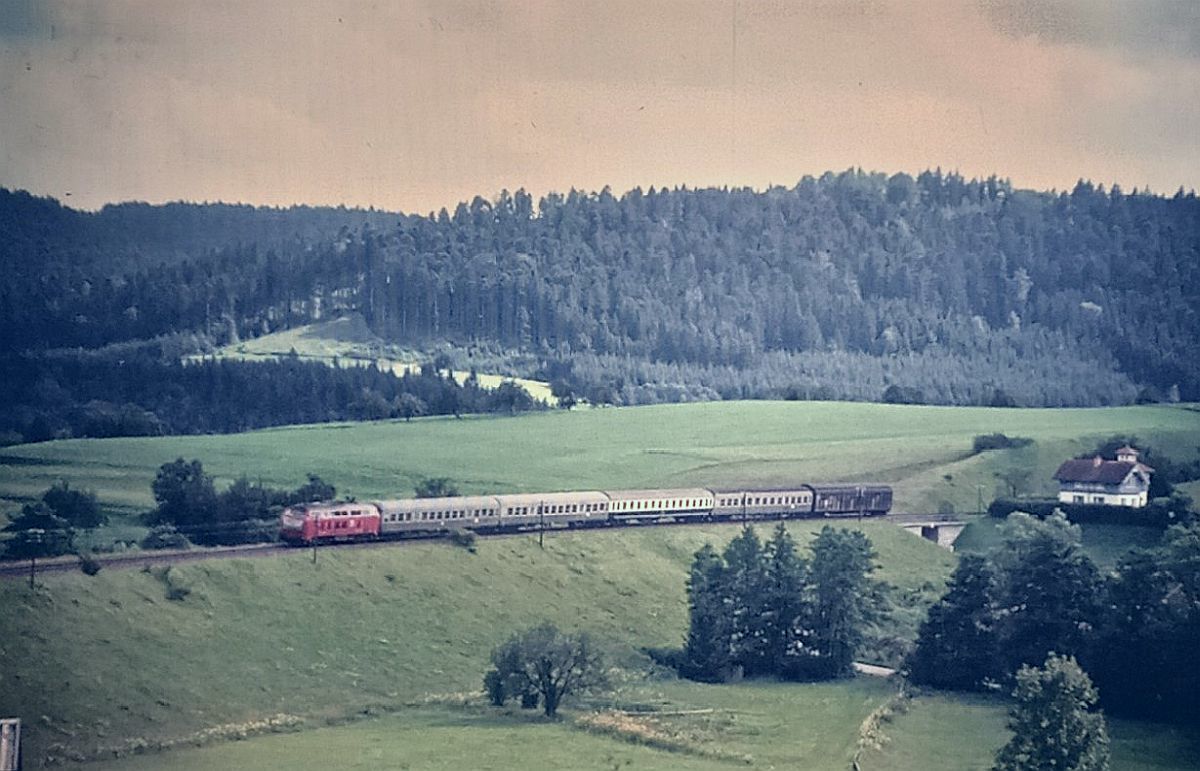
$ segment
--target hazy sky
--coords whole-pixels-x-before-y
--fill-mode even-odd
[[[963,0],[959,2],[792,0],[499,2],[468,0],[396,2],[119,0],[60,2],[0,0],[0,185],[55,196],[78,208],[131,199],[368,205],[421,212],[506,188],[541,193],[572,188],[794,184],[801,176],[852,167],[892,172],[939,166],[972,176],[996,173],[1023,187],[1070,188],[1079,177],[1169,193],[1200,184],[1200,1]]]

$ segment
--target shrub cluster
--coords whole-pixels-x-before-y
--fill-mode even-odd
[[[1024,437],[1010,437],[1003,433],[991,433],[993,434],[978,435],[974,437],[973,446],[973,453],[978,454],[990,450],[1019,448],[1031,445],[1034,440]]]

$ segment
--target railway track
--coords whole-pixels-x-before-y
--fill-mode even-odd
[[[202,548],[185,551],[152,551],[92,557],[105,569],[139,569],[146,567],[178,564],[208,560],[268,556],[314,549],[343,548],[366,549],[402,546],[407,543],[445,538],[440,534],[423,534],[402,538],[334,544],[323,544],[313,547],[295,547],[275,543],[225,547]],[[75,556],[37,560],[34,566],[34,577],[52,573],[67,573],[80,570],[80,558]],[[30,575],[30,561],[0,561],[0,580],[28,579]],[[871,518],[891,522],[899,526],[917,522],[925,523],[946,520],[946,516],[904,513]],[[707,521],[661,522],[635,522],[622,526],[628,528],[673,526],[680,527],[710,526],[714,524],[742,524],[737,519],[718,523]],[[498,533],[477,533],[478,537],[486,539],[537,535],[540,531],[550,535],[560,532],[574,532],[567,528],[547,528],[543,531],[531,528],[517,531]],[[833,522],[857,522],[857,517],[838,517],[827,520]],[[770,522],[778,520],[762,519],[753,522]]]

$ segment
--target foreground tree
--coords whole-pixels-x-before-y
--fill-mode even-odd
[[[794,542],[784,523],[780,521],[764,549],[764,595],[766,607],[765,627],[767,655],[770,670],[778,674],[786,669],[788,658],[797,641],[797,626],[804,615],[804,588],[807,577],[808,566],[798,554]]]
[[[739,534],[730,541],[723,554],[726,566],[724,588],[730,614],[731,631],[730,642],[734,663],[741,666],[745,674],[752,676],[770,673],[769,648],[769,609],[766,588],[766,575],[763,545],[752,527],[746,525]]]
[[[1009,727],[1015,735],[997,754],[994,771],[1041,771],[1048,769],[1067,771],[1102,771],[1109,766],[1109,743],[1105,720],[1102,714],[1093,710],[1098,698],[1097,692],[1089,678],[1072,657],[1061,657],[1052,653],[1040,668],[1022,667],[1016,676],[1015,704],[1010,711]]]
[[[722,558],[710,544],[705,544],[694,556],[687,584],[689,607],[689,627],[683,654],[681,674],[688,678],[704,682],[719,682],[728,679],[732,663],[730,610],[725,591],[726,571]]]
[[[977,690],[983,688],[985,681],[996,676],[993,593],[994,589],[994,575],[986,559],[978,555],[964,554],[948,584],[948,591],[929,611],[927,620],[921,625],[916,645],[906,664],[910,679],[917,684],[957,690]]]
[[[1081,528],[1068,522],[1060,511],[1042,520],[1017,511],[1010,515],[1004,525],[1004,543],[994,557],[998,578],[996,629],[1004,672],[1012,674],[1022,665],[1037,666],[1051,650],[1067,655],[1083,655],[1095,638],[1094,627],[1100,611],[1098,601],[1102,584],[1097,569],[1081,548]]]
[[[586,633],[570,634],[561,632],[552,624],[543,624],[515,635],[492,652],[493,669],[485,675],[484,684],[494,704],[502,704],[509,698],[521,698],[524,707],[540,700],[545,716],[554,717],[564,697],[586,690],[605,686],[606,682],[603,660]]]
[[[1108,608],[1095,653],[1086,664],[1104,695],[1106,711],[1162,720],[1200,723],[1200,673],[1192,663],[1200,635],[1200,521],[1174,526],[1166,531],[1160,544],[1151,549],[1131,552],[1119,563],[1117,573],[1108,580]]]
[[[864,639],[867,626],[878,617],[882,598],[870,578],[875,556],[870,540],[861,532],[825,526],[811,544],[812,557],[809,565],[807,595],[798,648],[789,672],[792,677],[825,679],[850,676],[855,656]]]

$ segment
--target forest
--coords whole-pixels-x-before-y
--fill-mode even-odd
[[[0,355],[8,358],[100,349],[156,339],[199,341],[184,353],[358,311],[381,339],[415,348],[445,345],[510,353],[514,360],[537,362],[519,373],[558,381],[589,401],[620,404],[730,398],[838,399],[1008,406],[1078,406],[1200,399],[1200,203],[1190,191],[1167,196],[1079,182],[1071,191],[1024,191],[997,177],[980,180],[935,170],[912,176],[847,170],[764,190],[679,188],[548,195],[536,201],[522,190],[423,215],[306,207],[271,209],[221,204],[113,205],[89,214],[22,192],[0,191]]]

